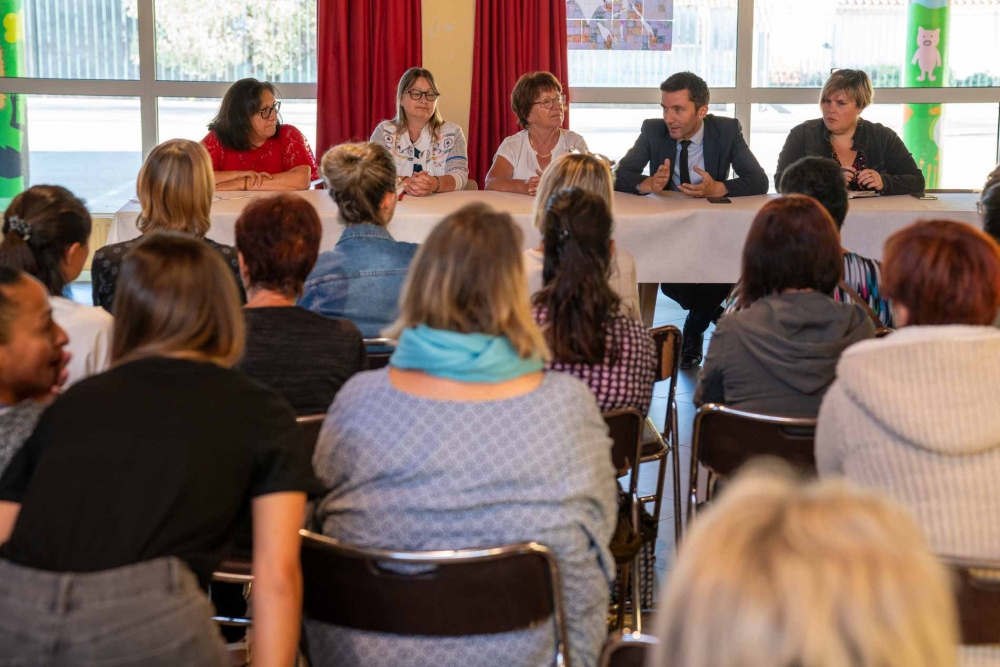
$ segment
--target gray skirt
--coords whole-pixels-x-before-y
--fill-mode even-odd
[[[178,558],[163,558],[111,570],[80,574],[43,571],[0,560],[0,665],[63,666],[80,665],[165,667],[169,666],[218,667],[228,665],[227,655],[219,630],[211,619],[212,607],[192,572]]]

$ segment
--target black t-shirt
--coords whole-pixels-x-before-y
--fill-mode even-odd
[[[0,479],[0,499],[23,504],[10,541],[0,547],[0,556],[25,566],[56,572],[89,572],[110,569],[165,556],[181,557],[205,584],[228,550],[238,523],[246,520],[252,498],[274,492],[319,490],[303,436],[286,401],[241,373],[206,362],[161,358],[132,361],[75,384],[44,413],[36,429]]]
[[[366,356],[361,332],[354,324],[344,319],[328,318],[300,307],[245,308],[247,327],[247,341],[243,359],[239,363],[240,370],[281,394],[300,415],[325,413],[342,385],[355,373],[365,368]]]

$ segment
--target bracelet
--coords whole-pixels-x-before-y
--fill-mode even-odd
[[[441,183],[440,178],[436,176],[435,175],[436,185],[436,186],[432,193],[437,193],[440,191]]]

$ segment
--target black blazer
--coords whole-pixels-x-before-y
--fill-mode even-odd
[[[725,182],[729,196],[740,196],[766,194],[770,181],[744,140],[740,123],[735,119],[720,117],[710,114],[705,117],[704,155],[705,171],[715,180]],[[668,129],[661,118],[644,120],[639,137],[616,169],[615,187],[617,191],[636,194],[638,186],[647,176],[642,173],[648,165],[652,175],[666,159],[670,159],[672,170],[675,165],[677,153],[677,142],[670,137]],[[729,179],[730,167],[736,172],[737,178]]]
[[[923,192],[925,185],[924,175],[916,164],[911,153],[893,130],[882,125],[861,119],[854,135],[854,150],[863,151],[867,159],[867,167],[879,173],[884,183],[883,195],[898,195]],[[822,118],[807,121],[792,129],[780,154],[775,175],[775,188],[780,190],[781,178],[785,169],[797,160],[807,156],[830,157],[832,149],[829,139],[829,133]]]

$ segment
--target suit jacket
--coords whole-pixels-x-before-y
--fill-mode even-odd
[[[705,116],[704,152],[705,170],[715,180],[725,183],[729,196],[742,196],[764,194],[768,191],[769,179],[743,138],[741,126],[738,120],[710,115]],[[670,158],[672,170],[677,157],[677,143],[670,135],[667,127],[661,118],[644,120],[638,139],[619,164],[616,171],[615,190],[635,194],[637,187],[646,177],[643,172],[648,164],[652,175],[665,160]],[[730,168],[736,171],[737,178],[729,179]]]

